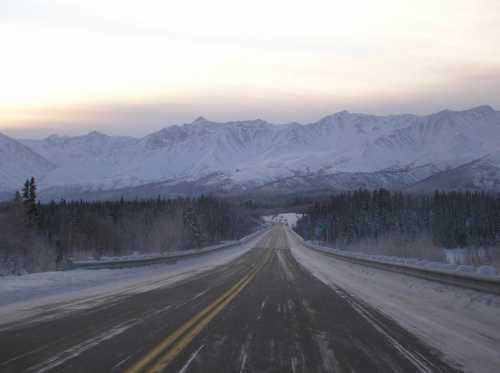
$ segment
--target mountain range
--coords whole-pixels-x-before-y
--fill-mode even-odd
[[[290,123],[277,125],[261,120],[214,122],[201,117],[188,124],[170,126],[140,138],[106,135],[95,131],[86,135],[73,137],[53,135],[41,140],[15,139],[0,133],[0,191],[5,197],[22,185],[25,178],[32,176],[38,178],[41,199],[76,198],[138,198],[160,195],[170,196],[193,195],[204,193],[274,193],[333,192],[363,187],[428,192],[437,188],[445,190],[461,189],[500,192],[500,113],[487,105],[463,111],[445,111],[423,116],[409,114],[386,116],[368,115],[341,111],[309,124]]]

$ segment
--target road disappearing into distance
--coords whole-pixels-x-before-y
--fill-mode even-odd
[[[43,372],[48,371],[95,372],[359,372],[458,372],[461,368],[449,363],[438,350],[430,346],[381,312],[339,288],[333,288],[318,280],[297,261],[290,250],[295,235],[285,226],[277,223],[256,240],[254,247],[233,261],[166,286],[154,287],[149,291],[117,297],[83,310],[74,309],[63,317],[31,320],[0,326],[0,372]]]

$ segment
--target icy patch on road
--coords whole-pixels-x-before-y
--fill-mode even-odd
[[[195,359],[198,354],[205,346],[206,345],[202,345],[193,353],[184,365],[179,372],[179,373],[183,373],[187,372],[188,369],[193,360]]]
[[[341,370],[336,358],[334,351],[330,347],[328,341],[328,334],[323,332],[319,332],[313,336],[315,340],[321,355],[322,365],[323,369],[328,372],[340,372]]]
[[[387,315],[425,342],[443,353],[448,360],[463,367],[466,371],[479,373],[497,372],[500,363],[500,297],[494,295],[442,284],[435,282],[355,264],[340,260],[312,250],[303,246],[299,237],[293,232],[287,231],[292,253],[298,262],[308,269],[313,275],[334,289],[340,288],[354,298],[360,299]]]
[[[289,281],[293,281],[294,277],[293,273],[292,272],[288,266],[286,262],[286,260],[283,256],[283,250],[280,249],[276,250],[276,251],[278,259],[284,272],[286,277]]]
[[[262,302],[261,304],[259,313],[257,317],[257,320],[260,320],[262,317],[264,310],[265,307],[268,299],[267,295],[266,297]]]
[[[67,361],[74,358],[98,345],[103,342],[123,333],[138,323],[138,320],[132,320],[117,326],[97,336],[87,340],[66,350],[65,350],[43,362],[31,367],[26,371],[31,372],[37,372],[39,373],[48,371],[58,367]]]
[[[245,371],[246,366],[251,343],[253,338],[253,334],[249,333],[246,338],[245,341],[241,347],[240,352],[240,367],[239,372],[242,373]]]

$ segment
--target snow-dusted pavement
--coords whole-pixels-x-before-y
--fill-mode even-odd
[[[292,253],[296,260],[319,279],[334,289],[341,289],[352,296],[377,309],[426,342],[445,354],[445,358],[462,366],[465,371],[491,373],[500,372],[500,297],[425,280],[413,277],[354,264],[331,257],[310,249],[301,244],[301,240],[293,232],[287,231]]]
[[[159,273],[128,286],[94,296],[43,305],[34,317],[0,326],[0,372],[82,371],[169,372],[201,373],[210,372],[307,372],[442,373],[460,373],[459,367],[443,359],[438,349],[430,346],[372,307],[359,302],[346,293],[326,285],[297,263],[290,251],[290,239],[284,226],[278,225],[262,235],[261,239],[247,245],[255,247],[231,261],[207,271],[193,273],[199,266],[190,267],[165,277]],[[190,278],[182,278],[186,272]]]
[[[237,248],[224,250],[185,260],[177,264],[118,270],[91,270],[8,278],[3,284],[0,311],[0,372],[38,371],[63,371],[190,372],[341,372],[420,373],[499,372],[499,321],[500,300],[496,297],[339,261],[304,247],[301,240],[285,225],[276,225]]]
[[[35,317],[54,318],[72,311],[95,307],[117,297],[135,294],[170,285],[229,262],[242,255],[253,247],[263,234],[258,234],[243,245],[208,253],[202,256],[183,259],[174,264],[162,264],[122,269],[76,270],[60,272],[47,272],[37,273],[20,276],[6,276],[0,278],[0,330],[4,324],[30,319]],[[50,305],[52,313],[47,314],[46,310]]]

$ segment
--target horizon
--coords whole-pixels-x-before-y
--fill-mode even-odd
[[[304,126],[318,122],[325,118],[341,113],[346,113],[356,115],[389,116],[396,116],[413,115],[423,117],[447,111],[456,112],[461,112],[479,109],[480,108],[488,108],[494,111],[500,111],[491,105],[487,104],[483,104],[458,110],[445,108],[434,112],[419,114],[407,112],[387,114],[386,115],[362,112],[356,111],[344,110],[333,112],[321,116],[315,120],[306,122],[292,121],[279,123],[270,121],[263,118],[250,118],[224,121],[214,120],[202,115],[187,121],[161,126],[157,128],[151,128],[148,132],[144,132],[139,134],[131,134],[127,135],[111,131],[109,132],[90,127],[85,130],[74,127],[70,133],[66,133],[62,131],[56,132],[44,128],[38,129],[39,135],[30,137],[16,136],[16,130],[14,130],[14,134],[10,133],[9,128],[6,132],[0,129],[0,133],[18,140],[43,140],[52,136],[61,137],[77,137],[89,135],[95,133],[106,136],[117,137],[126,137],[139,139],[166,128],[174,126],[182,126],[192,124],[201,119],[207,122],[219,124],[224,124],[234,122],[241,122],[262,121],[274,126],[282,126],[294,123]]]
[[[479,4],[466,1],[419,2],[386,0],[375,3],[361,0],[348,4],[338,1],[308,3],[277,1],[270,4],[263,1],[237,5],[227,0],[199,3],[166,4],[160,1],[149,1],[139,8],[133,1],[110,0],[105,2],[69,0],[63,1],[19,0],[0,6],[0,36],[5,56],[0,64],[0,131],[18,137],[40,137],[52,133],[77,134],[95,129],[106,133],[139,136],[155,129],[186,122],[201,115],[221,121],[260,117],[275,123],[310,122],[324,114],[344,110],[382,115],[401,113],[425,114],[448,108],[459,110],[487,103],[500,108],[500,51],[497,47],[500,30],[500,2],[487,0]]]

